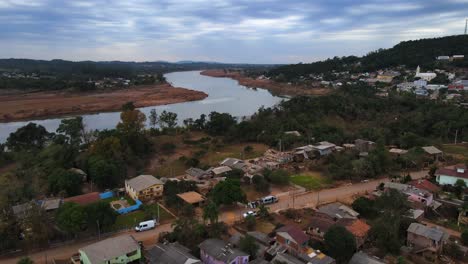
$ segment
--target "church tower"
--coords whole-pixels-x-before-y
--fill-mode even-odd
[[[415,76],[417,77],[420,73],[420,66],[418,65],[416,69],[416,73]]]

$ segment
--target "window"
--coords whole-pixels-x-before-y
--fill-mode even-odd
[[[290,240],[288,239],[286,239],[286,244],[289,245],[290,244]]]

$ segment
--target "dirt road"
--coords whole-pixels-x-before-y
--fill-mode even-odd
[[[47,250],[31,254],[29,256],[34,262],[36,264],[46,264],[46,258],[48,263],[52,263],[52,259],[69,259],[70,257],[78,252],[78,249],[93,243],[97,242],[99,240],[88,240],[90,241],[79,242],[61,246],[56,248],[47,249]],[[110,237],[120,236],[124,234],[131,234],[138,241],[142,241],[145,246],[151,245],[155,243],[162,232],[168,232],[172,231],[171,223],[167,224],[164,224],[152,230],[138,233],[134,231],[130,231],[122,233],[119,233],[115,235]],[[20,257],[16,257],[18,258],[0,259],[0,263],[5,264],[16,264]]]
[[[37,118],[52,117],[64,115],[82,114],[121,110],[122,105],[127,102],[134,102],[136,107],[143,107],[170,104],[204,99],[208,96],[206,93],[182,88],[177,88],[173,87],[169,84],[160,84],[162,85],[138,86],[113,91],[86,93],[54,92],[41,92],[35,93],[6,95],[0,96],[0,122],[5,122]]]

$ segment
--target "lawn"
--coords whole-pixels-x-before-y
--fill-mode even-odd
[[[290,179],[292,181],[291,182],[295,184],[305,188],[308,190],[313,190],[317,189],[324,188],[331,185],[332,184],[332,180],[322,175],[321,173],[317,172],[307,172],[302,174],[292,175]]]
[[[263,233],[268,234],[274,231],[275,227],[275,225],[268,221],[261,219],[257,219],[256,223],[255,230]]]
[[[464,145],[446,145],[442,146],[442,150],[447,153],[450,154],[456,155],[457,156],[465,158],[463,159],[468,159],[468,145],[466,144],[462,144]]]
[[[154,212],[154,217],[157,217],[157,210],[158,204],[153,204],[155,205],[150,205],[146,206],[144,210],[140,210],[130,213],[118,216],[112,228],[114,230],[119,230],[127,228],[131,228],[135,227],[138,223],[144,221],[152,219],[145,216],[147,215],[144,211],[148,211],[151,216]],[[161,207],[159,211],[160,217],[160,223],[166,223],[173,219],[172,215]]]
[[[216,165],[220,162],[229,157],[233,158],[246,159],[250,159],[262,156],[269,146],[263,144],[253,143],[246,143],[244,144],[227,145],[217,150],[209,150],[207,154],[201,158],[201,162],[207,164],[212,165]],[[244,152],[244,148],[247,146],[252,146],[253,148],[252,152]]]

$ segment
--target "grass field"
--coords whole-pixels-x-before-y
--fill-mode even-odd
[[[468,144],[465,144],[461,145],[446,145],[442,146],[442,150],[448,154],[454,155],[459,157],[460,158],[468,159]]]
[[[112,228],[114,230],[119,230],[127,228],[131,228],[135,227],[138,223],[143,221],[150,220],[152,217],[147,218],[144,210],[140,210],[127,214],[118,216]],[[160,223],[166,223],[174,218],[172,215],[161,207],[159,212],[160,214]],[[155,217],[157,217],[157,209],[158,205],[154,204],[155,205],[150,205],[146,206],[145,210],[150,211],[150,215],[154,213]]]
[[[324,188],[331,185],[332,184],[332,180],[328,178],[327,178],[320,173],[318,172],[308,172],[300,174],[291,176],[291,182],[295,184],[305,188],[308,190],[313,190],[317,189]]]
[[[217,150],[209,150],[205,156],[201,158],[201,162],[206,164],[213,165],[217,165],[226,158],[229,158],[250,159],[262,156],[269,146],[262,144],[252,143],[250,144],[247,143],[243,144],[227,145]],[[253,146],[253,151],[244,153],[244,148],[247,146]]]

